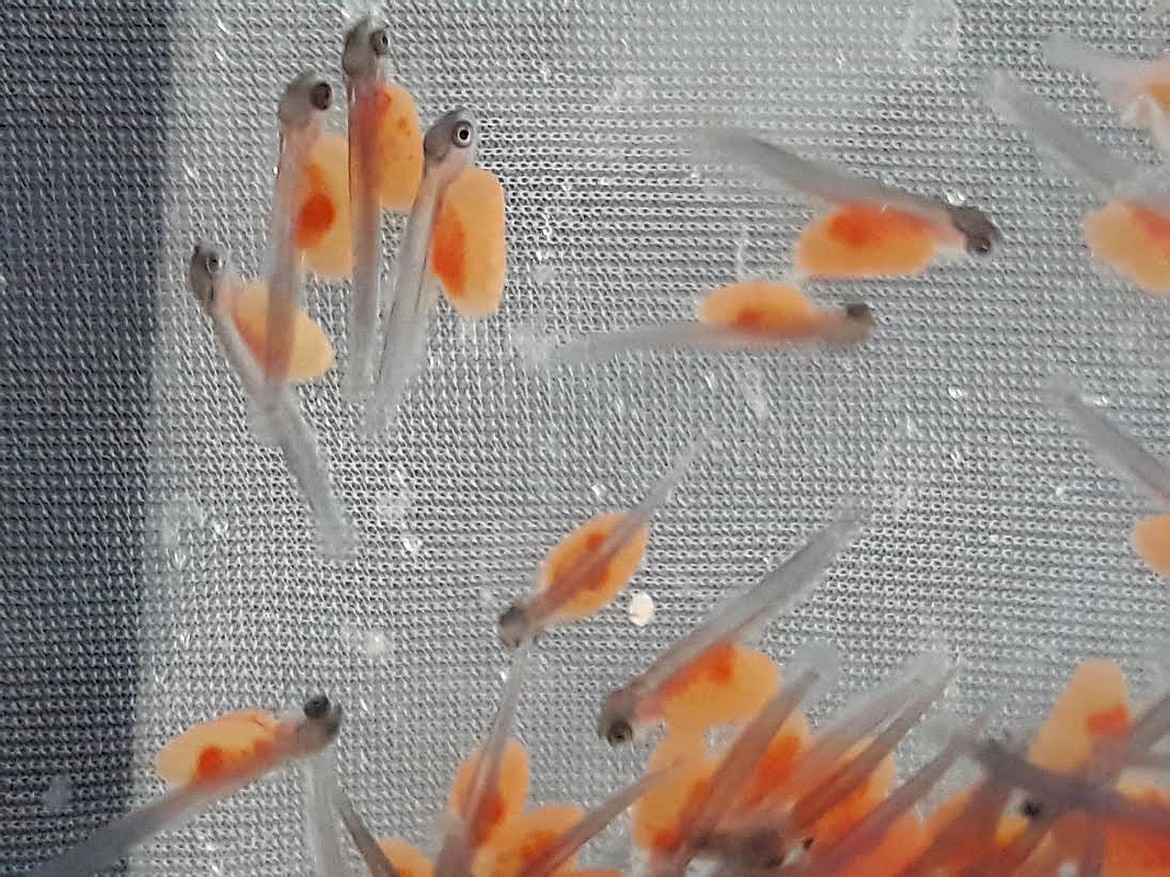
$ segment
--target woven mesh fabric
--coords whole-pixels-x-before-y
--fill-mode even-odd
[[[121,811],[129,784],[137,673],[139,588],[146,495],[147,438],[145,430],[151,382],[150,345],[162,219],[164,88],[169,66],[168,3],[72,0],[64,3],[13,2],[0,5],[3,87],[0,91],[0,431],[0,874],[19,874],[66,842],[76,842]]]
[[[539,2],[394,3],[388,7],[397,69],[428,120],[461,103],[483,120],[482,159],[507,189],[511,266],[503,311],[485,324],[462,325],[440,308],[426,366],[393,440],[366,440],[334,374],[302,395],[362,543],[354,560],[332,564],[315,552],[307,517],[276,455],[252,441],[241,395],[184,283],[185,261],[197,235],[227,243],[246,276],[261,271],[276,142],[274,99],[293,72],[315,64],[335,78],[345,10],[316,3],[179,0],[172,14],[160,252],[157,291],[153,354],[136,359],[150,388],[138,681],[90,682],[94,710],[117,698],[136,697],[136,801],[158,793],[148,767],[153,751],[185,725],[238,706],[284,707],[319,689],[343,702],[348,720],[337,749],[343,782],[376,830],[425,844],[453,769],[490,721],[506,664],[493,631],[496,612],[528,586],[539,559],[577,520],[633,503],[698,431],[717,424],[721,435],[659,519],[636,589],[653,595],[658,615],[645,629],[630,623],[625,596],[594,620],[550,635],[542,644],[523,697],[518,731],[533,755],[533,800],[594,802],[633,777],[646,750],[612,752],[593,732],[600,696],[700,618],[725,592],[748,585],[849,496],[868,496],[878,509],[874,524],[808,603],[768,628],[764,646],[779,659],[806,640],[829,640],[843,651],[843,692],[867,686],[922,648],[946,648],[967,666],[950,707],[963,716],[1001,695],[1014,719],[1034,719],[1078,659],[1113,656],[1141,677],[1165,633],[1167,594],[1126,547],[1127,527],[1143,507],[1044,406],[1041,385],[1052,369],[1066,369],[1124,411],[1120,418],[1155,449],[1166,421],[1164,309],[1091,265],[1079,236],[1080,217],[1092,199],[991,116],[976,93],[983,69],[1009,65],[1118,151],[1153,160],[1141,135],[1121,129],[1086,82],[1042,68],[1035,44],[1057,28],[1126,54],[1162,49],[1137,2],[978,2]],[[689,137],[698,124],[756,127],[799,149],[925,191],[969,199],[997,218],[1009,242],[993,260],[938,266],[922,279],[808,287],[823,302],[862,298],[873,305],[880,327],[863,351],[813,356],[630,355],[608,364],[547,372],[532,364],[541,340],[688,316],[703,290],[744,277],[783,277],[808,208],[783,195],[692,166]],[[307,874],[295,775],[274,777],[135,855],[133,874]],[[344,352],[345,286],[311,282],[307,301]],[[586,856],[597,863],[622,863],[627,847],[619,827]],[[20,640],[14,666],[34,666],[40,652]],[[69,642],[65,619],[52,619],[45,641]],[[81,214],[74,235],[114,218]],[[44,374],[54,350],[25,350]],[[105,611],[120,611],[114,591],[95,596]],[[164,51],[142,32],[141,59]],[[100,757],[101,727],[80,745]]]

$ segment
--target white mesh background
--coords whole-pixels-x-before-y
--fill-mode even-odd
[[[363,544],[354,561],[331,565],[314,552],[307,518],[276,456],[251,440],[240,395],[182,281],[195,236],[226,242],[246,275],[259,270],[276,143],[274,102],[285,79],[316,63],[335,80],[345,10],[314,3],[185,1],[175,16],[164,265],[160,276],[138,752],[140,795],[154,795],[150,755],[185,724],[243,705],[278,708],[320,688],[343,702],[348,718],[338,749],[343,779],[376,830],[424,843],[454,767],[489,722],[505,661],[494,636],[495,613],[526,586],[539,559],[577,520],[634,502],[701,427],[719,423],[726,440],[702,460],[656,525],[646,565],[633,587],[653,594],[659,614],[647,629],[630,624],[625,596],[595,620],[547,637],[523,697],[519,732],[533,753],[533,800],[592,802],[632,778],[646,751],[612,753],[593,732],[600,696],[699,618],[727,590],[746,586],[851,494],[877,498],[878,520],[807,605],[771,627],[764,641],[778,659],[813,637],[839,645],[848,689],[870,684],[918,648],[944,646],[968,662],[953,708],[964,715],[995,695],[1011,695],[1014,716],[1034,717],[1078,659],[1105,654],[1138,672],[1166,631],[1167,592],[1130,554],[1125,533],[1141,506],[1043,406],[1039,385],[1051,369],[1066,368],[1122,409],[1120,418],[1154,448],[1163,448],[1166,321],[1163,306],[1094,269],[1080,241],[1079,217],[1092,201],[982,106],[976,88],[984,68],[1009,65],[1120,151],[1153,159],[1141,135],[1120,129],[1086,82],[1042,69],[1035,44],[1056,28],[1130,54],[1162,48],[1137,3],[973,0],[959,4],[816,2],[394,3],[388,9],[398,68],[426,120],[462,102],[483,120],[482,162],[501,177],[508,195],[510,274],[502,313],[482,325],[460,326],[444,307],[431,337],[429,364],[392,441],[360,438],[356,411],[340,399],[337,374],[303,395]],[[789,198],[690,165],[688,132],[713,121],[759,128],[798,148],[924,191],[964,196],[996,217],[1008,242],[993,260],[936,267],[924,279],[809,287],[821,301],[865,298],[880,320],[873,340],[860,352],[810,357],[629,356],[609,365],[545,373],[531,367],[532,341],[685,316],[705,289],[746,276],[782,277],[808,208]],[[135,873],[306,873],[297,787],[288,776],[266,782],[137,855]],[[344,353],[344,285],[310,283],[308,300]],[[623,861],[618,837],[589,858]]]

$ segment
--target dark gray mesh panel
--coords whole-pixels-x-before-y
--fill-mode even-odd
[[[102,160],[75,146],[124,197],[82,207],[48,183],[17,191],[44,226],[20,225],[8,206],[9,259],[31,252],[27,289],[7,270],[5,312],[33,324],[28,295],[93,296],[92,319],[144,327],[127,297],[158,269],[154,358],[129,345],[102,350],[101,365],[150,396],[147,549],[128,543],[126,494],[142,488],[120,462],[140,451],[123,397],[102,389],[110,408],[80,416],[68,382],[106,380],[104,371],[77,377],[40,341],[9,367],[9,387],[46,384],[10,433],[25,456],[48,434],[68,477],[117,469],[122,481],[28,489],[6,511],[30,531],[102,511],[100,574],[145,570],[139,638],[109,624],[135,602],[131,587],[94,594],[46,559],[9,577],[9,592],[62,611],[18,623],[13,728],[55,703],[59,656],[28,640],[33,628],[81,653],[74,616],[102,620],[83,640],[106,676],[79,674],[70,698],[92,689],[90,737],[55,737],[56,752],[82,753],[92,780],[118,775],[123,729],[108,712],[137,696],[136,793],[143,800],[159,790],[148,769],[154,750],[188,723],[243,705],[278,708],[320,687],[345,702],[348,720],[339,748],[342,777],[377,830],[425,843],[454,767],[490,720],[505,662],[494,636],[495,613],[528,584],[540,557],[578,520],[634,502],[699,430],[717,424],[723,436],[661,516],[635,589],[653,595],[658,615],[646,628],[631,624],[625,595],[596,619],[546,638],[523,698],[520,732],[533,754],[533,800],[594,802],[633,776],[646,751],[612,753],[593,732],[600,696],[702,616],[727,590],[746,586],[852,494],[874,501],[875,523],[808,604],[770,628],[763,643],[779,659],[810,638],[835,642],[844,653],[844,691],[869,685],[921,648],[946,648],[966,662],[951,708],[967,716],[993,696],[1008,695],[1014,718],[1034,719],[1078,659],[1103,654],[1140,670],[1166,633],[1167,592],[1132,556],[1125,533],[1143,507],[1044,406],[1041,384],[1052,370],[1069,370],[1120,409],[1120,419],[1158,450],[1166,423],[1164,306],[1092,266],[1079,235],[1080,217],[1093,201],[981,104],[977,85],[984,69],[1008,65],[1123,154],[1154,160],[1143,136],[1120,128],[1087,82],[1042,68],[1036,43],[1058,27],[1129,55],[1161,49],[1137,2],[973,2],[498,2],[389,5],[396,61],[426,120],[463,102],[484,120],[482,161],[502,178],[508,197],[511,260],[504,308],[495,320],[465,326],[440,307],[424,371],[393,439],[366,440],[334,374],[303,396],[363,545],[354,560],[329,564],[313,550],[307,517],[275,455],[251,440],[242,399],[183,283],[185,257],[198,234],[229,244],[246,276],[260,272],[276,142],[274,104],[283,82],[304,65],[317,64],[335,79],[345,10],[317,3],[186,0],[174,11],[162,216],[144,213],[160,192],[130,172],[150,149]],[[629,355],[607,365],[545,371],[536,361],[544,340],[689,316],[702,291],[743,277],[784,277],[807,207],[778,193],[695,168],[688,158],[694,128],[731,122],[909,187],[971,201],[997,217],[1009,241],[994,259],[937,266],[922,279],[809,286],[819,301],[868,300],[880,324],[864,351],[809,356]],[[294,776],[268,780],[136,857],[137,873],[307,874]],[[312,282],[306,294],[344,356],[345,285]],[[157,64],[163,36],[143,40],[133,65],[112,50],[76,61],[122,77]],[[15,761],[26,799],[48,781],[44,750]],[[133,131],[145,117],[136,100],[107,109]],[[623,862],[621,831],[587,858]],[[140,649],[139,677],[119,658],[125,649]],[[34,69],[35,38],[12,54]],[[51,87],[37,106],[52,119],[56,97]],[[21,752],[47,743],[22,729]],[[162,229],[162,255],[141,250]],[[74,418],[92,432],[75,443]],[[5,811],[36,813],[32,799]],[[48,173],[38,156],[24,174]]]
[[[49,4],[21,1],[0,8],[3,86],[0,104],[0,571],[0,874],[17,874],[66,842],[78,840],[122,810],[129,782],[137,683],[138,626],[146,489],[151,348],[162,223],[164,112],[169,69],[168,3],[76,2]]]

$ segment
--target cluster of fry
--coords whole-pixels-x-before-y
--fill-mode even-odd
[[[459,108],[443,115],[423,135],[414,99],[404,87],[387,79],[383,62],[390,52],[387,30],[368,16],[358,19],[345,35],[341,62],[348,105],[347,135],[326,132],[324,119],[333,102],[333,87],[315,72],[300,73],[288,85],[279,102],[280,150],[269,230],[266,282],[245,284],[236,273],[223,246],[197,243],[187,271],[191,290],[204,309],[254,411],[258,439],[277,445],[317,520],[321,537],[328,549],[342,553],[353,543],[348,519],[333,490],[314,435],[302,415],[294,386],[322,377],[335,363],[333,344],[303,306],[302,289],[305,268],[324,278],[353,280],[347,327],[349,361],[343,387],[351,401],[365,403],[369,430],[379,433],[389,425],[424,353],[428,324],[439,288],[461,318],[484,318],[499,309],[506,265],[504,192],[493,173],[477,166],[480,127],[471,112]],[[391,285],[382,284],[382,212],[407,213]]]
[[[1115,664],[1084,662],[1031,741],[986,739],[981,721],[958,729],[926,765],[897,785],[893,751],[942,695],[955,673],[948,659],[925,656],[814,732],[800,708],[835,675],[831,649],[807,649],[781,669],[751,641],[769,621],[805,597],[863,528],[867,516],[848,507],[750,589],[733,596],[638,675],[609,692],[601,706],[597,731],[614,746],[665,727],[640,780],[587,812],[570,803],[528,809],[529,757],[511,732],[528,655],[545,630],[597,614],[635,577],[649,544],[651,523],[705,447],[705,439],[684,450],[637,506],[585,521],[547,554],[533,591],[499,615],[500,640],[518,652],[497,715],[482,746],[465,760],[454,777],[434,862],[402,840],[376,840],[323,758],[341,728],[341,708],[319,696],[284,718],[250,709],[192,727],[158,753],[156,770],[174,789],[33,872],[34,877],[91,873],[290,761],[308,764],[310,845],[322,875],[346,874],[336,824],[344,825],[371,874],[452,877],[540,877],[618,873],[577,870],[576,853],[629,807],[633,812],[632,838],[653,875],[682,875],[694,860],[713,861],[721,874],[893,877],[1014,874],[1055,875],[1069,862],[1083,875],[1130,877],[1170,873],[1170,795],[1148,778],[1170,762],[1156,747],[1170,730],[1170,696],[1132,716],[1124,675]],[[371,427],[381,430],[391,419],[419,358],[437,288],[463,317],[487,317],[500,306],[506,262],[503,189],[492,174],[475,166],[479,127],[467,111],[446,113],[423,136],[413,98],[381,70],[390,45],[384,28],[363,17],[346,33],[342,61],[350,114],[346,138],[323,130],[333,90],[315,73],[294,78],[280,102],[281,145],[265,284],[243,284],[222,248],[201,243],[189,265],[189,281],[256,410],[259,438],[279,445],[328,542],[343,542],[348,528],[292,386],[321,376],[333,363],[333,345],[301,305],[302,272],[352,280],[345,387],[350,399],[367,401]],[[1002,240],[996,226],[977,209],[891,187],[734,130],[704,135],[710,153],[827,206],[802,232],[795,248],[796,278],[853,279],[919,274],[948,253],[989,254]],[[1147,291],[1170,293],[1170,199],[1140,184],[1143,174],[1087,139],[1000,72],[988,78],[990,101],[1084,174],[1108,203],[1085,219],[1085,240],[1097,256]],[[874,322],[868,306],[819,307],[794,283],[755,281],[722,286],[707,295],[695,321],[623,331],[569,342],[555,353],[555,362],[593,360],[632,348],[772,349],[797,343],[852,344],[866,339]],[[1170,100],[1170,77],[1159,65],[1124,65],[1059,37],[1047,46],[1052,60],[1096,75],[1130,118],[1166,138],[1160,109]],[[1170,470],[1063,383],[1055,400],[1100,457],[1161,501],[1170,501]],[[1133,544],[1152,569],[1170,575],[1170,515],[1138,523]],[[388,295],[381,285],[382,210],[409,213]],[[978,775],[929,809],[927,796],[965,763]]]
[[[1170,870],[1170,794],[1149,778],[1170,765],[1156,746],[1170,731],[1170,694],[1133,716],[1121,668],[1101,660],[1084,662],[1032,740],[985,738],[983,721],[950,724],[945,745],[925,766],[896,785],[895,749],[943,694],[957,671],[945,656],[922,655],[877,690],[860,696],[814,732],[800,706],[834,680],[837,658],[830,647],[805,648],[781,669],[751,642],[768,622],[809,595],[836,559],[860,536],[868,517],[849,505],[749,589],[730,597],[640,673],[608,692],[599,709],[598,733],[615,747],[665,727],[640,779],[587,812],[570,802],[527,809],[530,762],[512,728],[531,649],[547,629],[592,616],[622,592],[638,572],[650,540],[650,525],[707,445],[705,439],[685,449],[634,508],[591,517],[553,547],[538,570],[536,589],[500,614],[499,636],[516,654],[499,709],[481,747],[466,758],[453,780],[434,860],[399,838],[377,840],[340,785],[325,752],[341,728],[341,709],[320,696],[284,719],[256,710],[235,712],[187,730],[160,751],[155,768],[175,789],[32,873],[36,877],[63,877],[99,868],[289,761],[307,763],[309,845],[321,875],[347,875],[337,828],[343,824],[371,874],[453,877],[542,877],[617,873],[577,870],[578,851],[632,806],[632,839],[649,874],[682,875],[694,860],[713,861],[722,873],[862,877],[951,877],[955,875],[1057,875],[1071,861],[1083,876],[1144,877]],[[1059,402],[1095,444],[1111,423],[1067,390]],[[958,788],[935,807],[926,806],[933,788]]]
[[[1104,206],[1086,213],[1082,224],[1085,243],[1098,260],[1143,290],[1158,295],[1170,295],[1170,195],[1160,177],[1161,168],[1145,167],[1116,155],[1069,123],[1060,113],[1035,96],[1010,75],[1002,71],[989,74],[986,83],[987,101],[1004,117],[1020,125],[1042,149],[1059,159],[1091,189]],[[1104,98],[1115,108],[1124,124],[1149,131],[1160,150],[1170,150],[1170,60],[1137,61],[1114,57],[1061,34],[1054,34],[1043,44],[1043,55],[1055,66],[1087,76],[1097,83]]]

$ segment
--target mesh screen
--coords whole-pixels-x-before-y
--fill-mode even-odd
[[[335,80],[346,10],[323,4],[178,1],[170,19],[169,50],[143,31],[133,63],[169,54],[161,228],[153,354],[134,360],[150,385],[138,678],[87,682],[97,712],[113,697],[136,697],[135,801],[157,794],[149,759],[164,741],[190,723],[245,704],[277,709],[323,689],[344,703],[348,720],[338,747],[341,776],[375,830],[426,844],[453,769],[490,721],[506,662],[493,629],[496,612],[529,586],[537,562],[576,521],[633,503],[698,431],[717,424],[723,440],[699,461],[656,525],[646,563],[632,587],[654,597],[657,617],[644,629],[630,623],[627,594],[596,618],[545,639],[523,698],[518,732],[533,753],[533,800],[594,802],[632,778],[646,750],[612,752],[593,732],[600,697],[696,621],[727,591],[746,586],[852,494],[875,499],[876,522],[807,604],[769,628],[764,645],[778,660],[811,638],[837,643],[844,657],[843,692],[871,684],[921,648],[948,648],[967,664],[950,708],[964,716],[998,695],[1020,721],[1035,717],[1078,659],[1103,654],[1142,671],[1165,633],[1167,594],[1130,553],[1125,536],[1141,505],[1044,406],[1040,385],[1052,369],[1067,369],[1122,410],[1121,420],[1155,449],[1164,420],[1165,321],[1161,305],[1092,266],[1078,227],[1092,196],[1035,155],[1028,141],[994,119],[977,95],[982,70],[1009,65],[1118,151],[1153,160],[1143,136],[1120,128],[1086,81],[1044,69],[1035,44],[1058,28],[1129,55],[1163,48],[1137,2],[818,2],[475,2],[389,5],[396,68],[428,121],[458,103],[475,108],[483,124],[482,162],[500,176],[508,196],[510,277],[499,317],[467,326],[441,308],[426,363],[393,440],[366,440],[334,374],[302,395],[362,544],[354,560],[332,564],[315,553],[308,519],[276,455],[253,442],[238,387],[183,282],[194,237],[224,241],[247,276],[261,271],[276,144],[275,98],[293,72],[317,64]],[[609,364],[548,371],[533,364],[542,340],[690,316],[701,292],[742,277],[783,277],[808,208],[781,194],[694,168],[689,158],[692,130],[716,122],[767,130],[795,148],[916,189],[967,199],[996,217],[1009,242],[993,260],[938,266],[922,279],[808,286],[821,301],[868,300],[880,326],[861,351],[812,356],[629,355]],[[133,873],[308,873],[294,774],[273,777],[135,856]],[[307,298],[344,355],[345,285],[310,282]],[[619,827],[585,855],[596,864],[622,864],[628,848]],[[47,242],[111,220],[112,212],[45,228]],[[49,294],[64,298],[91,266],[76,263]],[[27,350],[40,381],[59,350]],[[71,636],[60,619],[42,633],[50,644]],[[385,240],[389,257],[402,230],[399,220]],[[14,666],[39,660],[30,644]]]

